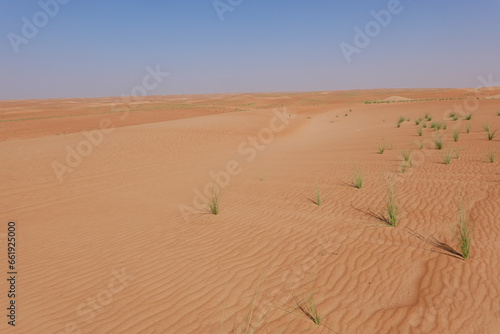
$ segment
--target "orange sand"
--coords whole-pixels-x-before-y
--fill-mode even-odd
[[[492,129],[500,129],[500,100],[487,98],[500,94],[500,88],[476,90],[470,89],[377,90],[336,92],[154,96],[126,103],[113,98],[10,101],[0,101],[1,201],[1,256],[6,264],[7,221],[15,221],[18,226],[18,288],[16,328],[6,326],[7,282],[1,284],[2,333],[90,333],[246,333],[247,328],[266,333],[499,333],[500,321],[500,132],[489,142],[482,126],[487,121]],[[470,216],[476,227],[469,260],[464,261],[444,253],[413,235],[431,236],[455,246],[451,229],[455,228],[460,187],[471,207]],[[211,173],[230,177],[221,191],[219,215],[190,209],[199,191],[212,186]],[[394,179],[402,219],[397,227],[390,227],[375,216],[383,209],[387,188],[386,173]],[[420,138],[414,120],[429,112],[435,121],[447,121],[447,129],[439,131],[446,142],[441,152],[433,147],[430,122]],[[303,300],[313,291],[322,325],[318,326],[295,309],[294,295]],[[454,105],[472,110],[471,133],[465,134],[465,120],[452,121],[446,118]],[[361,170],[366,180],[363,189],[356,189],[350,184],[353,170]],[[413,167],[400,172],[402,150],[412,151]],[[460,156],[449,165],[442,163],[442,152],[460,149]],[[88,154],[80,159],[66,161],[68,147]],[[492,150],[498,152],[497,162],[488,163],[485,155]],[[324,201],[320,207],[313,203],[317,186]],[[461,132],[456,144],[451,135],[456,126]],[[399,116],[412,118],[396,128]],[[377,148],[385,142],[386,150],[381,156]],[[394,103],[364,104],[387,99]],[[62,168],[59,180],[53,166]],[[416,143],[423,140],[425,147],[421,151]]]

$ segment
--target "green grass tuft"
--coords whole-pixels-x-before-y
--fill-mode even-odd
[[[386,148],[385,142],[384,144],[378,146],[378,150],[379,154],[383,154]]]
[[[495,137],[494,136],[497,131],[498,130],[496,130],[492,132],[488,132],[487,134],[488,140],[492,141],[491,140]]]
[[[457,129],[456,128],[453,132],[453,137],[455,142],[458,142],[459,138],[459,130]]]
[[[317,310],[316,304],[314,300],[314,295],[312,292],[306,299],[301,299],[300,301],[294,293],[293,295],[296,306],[296,310],[297,310],[304,315],[309,319],[314,322],[315,325],[320,325],[321,323],[322,318],[319,314]]]
[[[212,185],[212,195],[209,203],[208,204],[210,210],[212,214],[217,215],[219,212],[219,206],[220,194]]]
[[[460,195],[458,209],[458,230],[455,236],[461,254],[464,259],[468,259],[470,255],[470,250],[473,237],[474,227],[470,220],[470,214],[468,209],[464,207],[462,192]]]
[[[452,152],[450,151],[447,152],[442,155],[443,160],[446,165],[449,165],[451,162],[453,158]]]
[[[434,142],[437,149],[440,150],[443,148],[444,144],[442,138],[439,136],[438,136],[434,138]]]
[[[410,152],[408,151],[402,151],[401,154],[402,155],[404,160],[406,161],[404,162],[408,162],[410,158]]]
[[[422,127],[421,129],[420,127],[417,131],[418,135],[421,136],[423,135]]]
[[[495,151],[492,151],[488,152],[487,156],[488,160],[490,163],[494,163],[494,162],[496,158],[496,153]]]
[[[466,133],[469,134],[471,129],[471,125],[472,124],[468,123],[466,125]]]
[[[430,127],[434,129],[435,131],[439,131],[440,130],[442,126],[441,123],[437,122],[433,122]]]
[[[386,214],[385,218],[388,224],[393,227],[396,227],[399,220],[399,209],[397,204],[395,190],[395,186],[393,182],[388,177],[389,188],[387,197],[386,202]]]
[[[315,202],[316,205],[319,206],[321,205],[323,201],[321,197],[319,187],[317,183],[316,185]]]
[[[468,114],[464,116],[465,121],[466,120],[470,120],[472,116],[472,114]]]
[[[498,130],[496,130],[492,132],[491,132],[489,124],[485,123],[483,126],[484,129],[487,133],[488,140],[492,141],[491,140],[495,137],[494,136],[497,131]]]
[[[353,171],[353,176],[352,185],[356,188],[360,189],[363,187],[364,181],[364,176],[362,172],[363,171]]]

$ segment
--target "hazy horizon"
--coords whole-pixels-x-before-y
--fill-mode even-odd
[[[492,76],[494,84],[500,81],[498,58],[500,51],[499,37],[493,33],[499,30],[500,3],[483,1],[472,3],[447,0],[437,3],[430,3],[407,0],[374,1],[370,3],[353,3],[346,0],[334,3],[324,0],[309,3],[290,1],[285,4],[242,0],[170,3],[143,3],[132,1],[85,3],[74,0],[45,0],[23,3],[0,0],[0,18],[2,64],[0,68],[0,100],[60,98],[108,97],[143,93],[150,95],[210,94],[218,93],[297,92],[366,89],[445,88],[474,88],[481,84],[478,78]]]

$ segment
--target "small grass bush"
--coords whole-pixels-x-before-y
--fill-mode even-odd
[[[352,184],[355,188],[360,189],[363,187],[364,181],[364,176],[362,172],[363,171],[356,170],[354,171],[353,172],[353,177]]]
[[[434,143],[436,148],[439,150],[441,150],[443,148],[444,144],[442,138],[440,136],[436,136],[434,139]]]

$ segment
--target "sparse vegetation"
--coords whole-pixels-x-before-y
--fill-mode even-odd
[[[495,151],[492,151],[488,152],[487,156],[488,160],[490,163],[494,163],[494,162],[496,158],[496,153]]]
[[[293,295],[296,306],[296,310],[297,310],[308,318],[312,321],[313,321],[315,325],[320,325],[322,317],[319,315],[317,309],[316,304],[314,300],[314,295],[312,292],[306,299],[301,299],[300,301],[294,293]]]
[[[319,186],[320,185],[316,184],[315,202],[316,205],[320,206],[322,203],[323,202],[320,194]]]
[[[446,165],[449,165],[451,162],[453,158],[452,152],[450,151],[446,152],[442,155],[443,160]]]
[[[219,212],[219,205],[220,193],[215,189],[213,185],[212,186],[212,195],[209,203],[208,204],[210,210],[212,214],[217,215]]]
[[[383,154],[386,148],[385,142],[384,144],[382,144],[378,146],[378,150],[379,154]]]
[[[402,155],[405,162],[408,162],[410,158],[410,152],[408,151],[402,151],[401,154]]]
[[[468,123],[466,125],[466,133],[469,134],[471,129],[471,125],[472,124]]]
[[[430,127],[434,129],[435,131],[439,131],[440,130],[442,125],[440,124],[442,123],[437,122],[433,122]]]
[[[423,142],[418,142],[418,145],[419,149],[423,149],[424,147],[424,142],[422,141]]]
[[[443,145],[443,141],[441,137],[440,136],[436,136],[434,139],[434,142],[437,149],[440,150],[442,149],[444,144]]]
[[[457,250],[445,242],[439,240],[433,236],[424,236],[410,229],[410,233],[427,243],[453,257],[465,260],[469,258],[470,254],[471,244],[473,239],[474,229],[474,225],[470,220],[470,211],[464,206],[462,192],[460,192],[456,230],[452,227],[450,227],[459,250]]]
[[[458,142],[459,138],[459,130],[457,129],[456,128],[453,132],[453,137],[455,142]]]
[[[256,324],[252,324],[257,299],[260,289],[261,283],[262,271],[261,273],[258,285],[255,293],[253,299],[250,309],[241,324],[242,325],[236,325],[238,329],[237,333],[242,334],[259,334],[264,333],[264,331],[269,324],[276,316],[276,311],[274,314],[267,322],[263,323]],[[224,317],[225,305],[224,307],[221,321],[220,334],[224,333]],[[233,326],[233,330],[235,329]],[[230,332],[233,333],[233,331]]]
[[[354,171],[353,172],[353,176],[352,185],[356,188],[360,189],[363,187],[364,181],[364,176],[361,170],[356,170]]]
[[[384,216],[388,224],[393,227],[396,227],[399,220],[399,211],[396,199],[395,189],[395,185],[394,184],[391,180],[392,179],[388,178],[389,189],[386,201],[386,215]]]
[[[420,127],[417,131],[418,135],[421,136],[423,135],[422,127],[421,129]]]
[[[492,131],[494,132],[491,132],[489,124],[484,124],[484,129],[487,133],[488,140],[492,141],[491,140],[495,137],[494,136],[497,131],[498,130]]]
[[[464,116],[465,121],[466,120],[470,120],[472,116],[472,114],[468,114]]]
[[[396,124],[399,129],[401,125],[401,124],[407,120],[409,121],[409,117],[408,120],[406,117],[402,116],[400,116]]]
[[[463,198],[462,193],[460,193],[458,208],[458,230],[455,236],[461,254],[464,259],[468,259],[470,254],[471,242],[472,242],[474,226],[470,221],[470,214],[468,209],[464,207]]]
[[[422,128],[427,128],[427,124],[425,121],[422,125]]]

